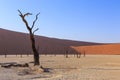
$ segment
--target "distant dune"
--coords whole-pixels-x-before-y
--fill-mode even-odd
[[[67,40],[63,39],[51,38],[40,36],[35,36],[36,42],[36,46],[40,54],[65,54],[66,51],[69,51],[69,54],[72,54],[76,52],[81,52],[81,53],[85,52],[87,54],[117,54],[115,55],[120,54],[120,44],[107,44],[97,43],[89,42],[79,41]],[[0,54],[31,54],[32,52],[31,46],[29,38],[29,35],[25,33],[23,33],[12,31],[7,30],[3,29],[0,28]]]
[[[31,46],[29,38],[29,35],[25,33],[23,33],[12,31],[7,30],[3,29],[0,28],[0,54],[30,54],[32,53]],[[101,45],[101,43],[86,42],[82,41],[80,41],[66,40],[62,39],[50,38],[41,36],[37,36],[35,37],[36,41],[36,46],[39,51],[40,54],[64,54],[66,50],[70,50],[69,54],[70,53],[72,54],[74,50],[75,53],[75,50],[69,46],[86,46],[97,45]]]
[[[120,55],[120,44],[118,43],[119,44],[114,44],[100,45],[88,46],[84,46],[74,47],[73,45],[73,48],[79,52],[83,52],[81,53],[85,52],[87,54],[107,54],[116,55]]]

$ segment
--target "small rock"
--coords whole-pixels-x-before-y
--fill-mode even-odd
[[[14,64],[11,66],[16,67],[22,67],[22,65],[20,64]]]
[[[39,68],[43,69],[44,72],[50,72],[49,69],[51,68],[43,68],[42,66]]]
[[[8,68],[9,68],[13,65],[9,64],[3,64],[5,63],[1,64],[1,67]]]
[[[22,67],[29,67],[29,64],[27,63],[23,64],[22,63]]]
[[[1,65],[0,63],[1,67],[7,68],[14,67],[29,67],[29,64],[27,63],[23,64],[13,63],[1,63]]]

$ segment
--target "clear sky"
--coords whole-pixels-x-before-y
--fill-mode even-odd
[[[36,32],[37,35],[40,35],[49,37],[53,37],[63,39],[69,39],[82,41],[99,42],[120,42],[120,0],[0,0],[0,28],[2,28],[16,31],[23,32],[28,32],[24,24],[21,19],[18,15],[19,14],[17,10],[19,9],[24,13],[29,12],[33,13],[33,15],[28,17],[27,18],[30,24],[35,17],[35,16],[39,11],[40,13],[39,18],[35,26],[39,28],[39,31]]]

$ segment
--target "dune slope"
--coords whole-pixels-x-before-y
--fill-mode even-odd
[[[114,55],[120,54],[120,44],[108,44],[106,45],[100,45],[88,46],[84,46],[74,47],[73,45],[72,49],[73,48],[79,52],[83,52],[81,53],[85,52],[87,54],[114,54],[112,55],[116,54]]]
[[[0,54],[23,54],[32,53],[31,46],[29,38],[29,35],[25,33],[23,33],[12,31],[7,30],[3,29],[0,28]],[[97,45],[101,43],[94,43],[90,42],[78,41],[67,40],[61,39],[51,38],[40,36],[35,36],[36,42],[36,46],[39,51],[39,53],[44,54],[61,54],[65,53],[66,50],[71,49],[73,49],[69,46],[82,46],[93,45]]]

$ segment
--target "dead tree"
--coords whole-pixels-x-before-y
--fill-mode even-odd
[[[7,58],[7,55],[5,51],[5,58]]]
[[[77,52],[77,58],[80,58],[81,56],[81,52]]]
[[[68,50],[66,50],[65,55],[66,53],[66,58],[68,58]]]
[[[38,28],[33,31],[34,26],[38,18],[38,16],[40,13],[37,14],[35,20],[33,22],[31,27],[29,26],[27,20],[24,18],[27,16],[32,15],[32,13],[28,13],[22,14],[22,13],[19,9],[18,11],[20,14],[19,15],[24,23],[25,23],[27,29],[28,29],[31,43],[33,54],[34,52],[34,65],[40,65],[39,58],[39,53],[36,48],[35,43],[34,33],[39,29],[40,28]]]
[[[21,59],[22,57],[22,52],[20,55]]]
[[[5,58],[7,58],[7,52],[8,54],[7,49],[7,48],[4,49],[5,53]]]
[[[85,58],[86,55],[86,52],[84,50],[83,54]]]
[[[69,50],[69,48],[67,47],[65,47],[65,57],[68,58]]]

